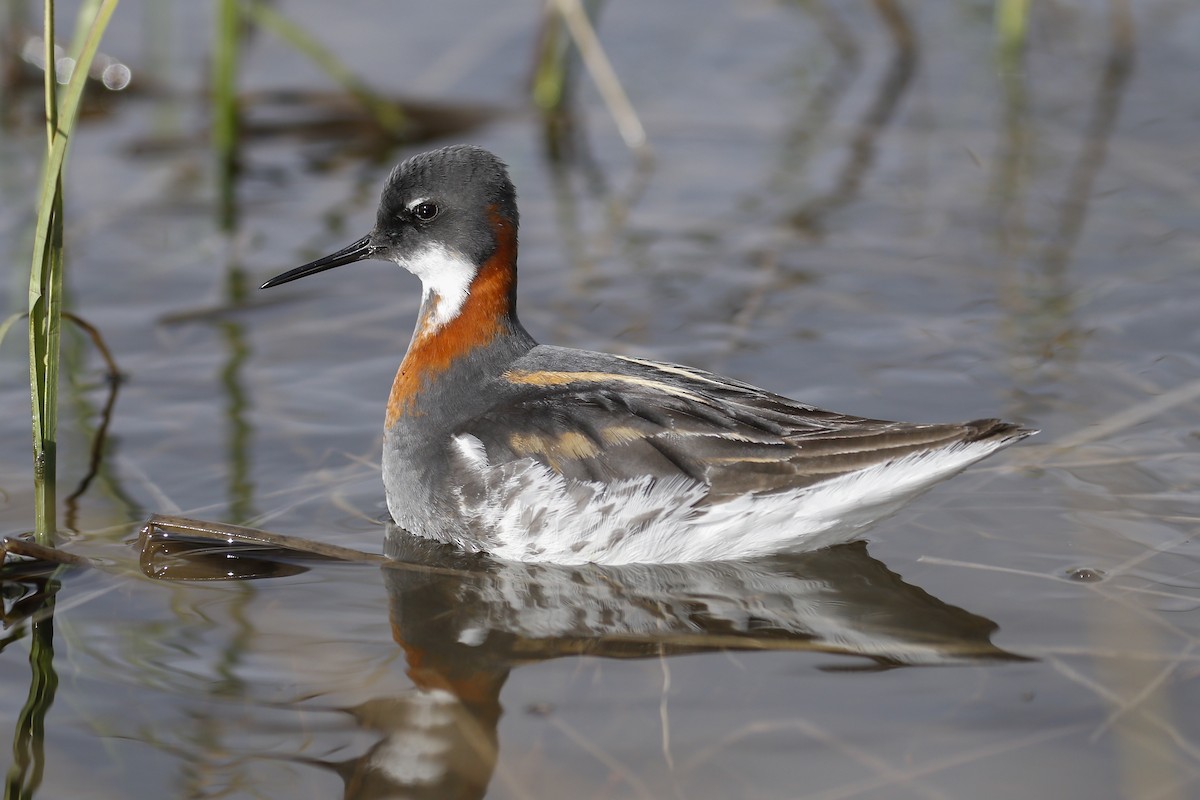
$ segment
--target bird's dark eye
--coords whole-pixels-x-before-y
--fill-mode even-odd
[[[422,202],[413,207],[412,212],[417,219],[423,221],[429,221],[436,217],[439,212],[438,206],[431,202]]]

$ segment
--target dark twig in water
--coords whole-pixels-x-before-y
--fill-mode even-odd
[[[172,535],[195,540],[207,540],[227,545],[240,544],[257,545],[334,560],[353,563],[378,564],[391,569],[459,577],[467,576],[480,567],[486,568],[487,560],[475,561],[471,555],[463,566],[438,566],[420,561],[427,553],[405,557],[395,557],[248,527],[176,516],[155,514],[150,517],[140,531],[139,546],[144,558],[151,552],[156,544],[171,539]],[[442,547],[431,543],[422,543],[434,547]]]
[[[94,565],[90,559],[54,548],[41,545],[31,540],[13,537],[4,537],[0,542],[0,563],[1,565],[9,554],[31,558],[44,562],[68,566],[80,566],[89,567]]]
[[[157,514],[151,516],[141,530],[140,543],[144,549],[151,537],[165,538],[170,536],[172,532],[184,534],[190,537],[223,541],[227,543],[237,542],[264,545],[343,561],[380,563],[389,560],[384,556],[330,544],[238,525]]]

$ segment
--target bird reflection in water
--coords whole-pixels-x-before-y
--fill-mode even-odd
[[[945,602],[910,584],[868,554],[864,543],[853,543],[804,554],[742,562],[566,566],[497,561],[467,554],[393,530],[386,541],[389,559],[382,567],[393,637],[403,650],[413,691],[335,710],[352,716],[358,730],[371,733],[374,743],[360,756],[340,762],[300,757],[287,759],[333,771],[343,779],[346,798],[480,798],[485,795],[498,759],[502,688],[513,668],[561,657],[652,658],[716,651],[810,651],[854,658],[825,669],[870,669],[1025,660],[990,643],[996,623]],[[187,553],[175,539],[169,552],[143,545],[143,570],[156,577],[190,580],[287,575],[308,568],[291,553],[253,547],[244,572],[239,573],[236,544],[219,557],[220,575],[182,568]],[[215,558],[211,541],[202,550],[204,560]],[[275,574],[265,566],[275,561],[282,566]]]

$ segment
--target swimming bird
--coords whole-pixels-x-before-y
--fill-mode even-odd
[[[410,533],[507,560],[606,564],[727,560],[814,549],[856,538],[864,527],[938,481],[1036,431],[996,419],[944,424],[893,422],[825,411],[703,370],[636,357],[538,344],[516,317],[519,207],[505,163],[485,149],[460,144],[413,156],[395,168],[385,183],[373,231],[346,248],[268,280],[263,289],[365,259],[392,261],[422,279],[423,293],[414,333],[391,388],[386,410],[383,473],[388,508],[394,523]]]

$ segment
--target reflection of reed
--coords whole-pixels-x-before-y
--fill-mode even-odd
[[[114,376],[109,378],[106,401],[99,414],[99,423],[92,435],[92,441],[87,472],[81,479],[74,491],[64,499],[64,528],[74,531],[78,531],[79,501],[101,470],[107,441],[107,434],[114,410],[119,388],[119,380]],[[136,514],[138,507],[112,480],[110,475],[109,483],[115,494],[123,503],[127,510]],[[85,402],[81,395],[76,402],[87,411]],[[80,429],[86,429],[86,422],[80,422]]]
[[[918,59],[918,45],[916,36],[903,10],[895,0],[875,0],[874,7],[891,36],[894,48],[890,64],[878,88],[875,100],[868,108],[850,140],[849,157],[834,186],[825,194],[812,199],[790,215],[789,221],[794,228],[813,234],[820,231],[823,218],[845,206],[858,196],[863,178],[874,164],[878,137],[888,124],[906,91],[916,70]]]
[[[991,181],[990,194],[998,205],[996,231],[999,252],[1012,264],[1024,256],[1028,233],[1024,218],[1024,192],[1028,169],[1031,138],[1028,119],[1029,103],[1023,72],[1018,65],[1009,63],[999,72],[1003,99],[1003,134],[1000,138],[1000,151],[994,160],[995,168]]]
[[[242,522],[254,515],[253,504],[254,482],[250,479],[251,471],[250,459],[252,428],[246,418],[249,407],[245,390],[242,385],[242,370],[251,352],[240,324],[226,320],[219,327],[228,349],[228,359],[221,371],[221,384],[227,396],[227,452],[229,515],[234,522]]]
[[[1090,617],[1091,637],[1101,651],[1109,647],[1127,657],[1097,660],[1094,678],[1069,669],[1063,673],[1096,694],[1109,706],[1109,714],[1092,734],[1092,741],[1113,730],[1121,796],[1136,797],[1152,796],[1180,800],[1187,796],[1187,763],[1198,756],[1196,748],[1183,746],[1188,738],[1179,731],[1187,716],[1176,713],[1177,700],[1169,686],[1179,667],[1178,662],[1161,665],[1131,656],[1173,647],[1163,641],[1176,635],[1164,633],[1167,626],[1148,625],[1144,611],[1127,602],[1112,603],[1102,616]],[[1108,145],[1135,62],[1133,19],[1127,0],[1109,2],[1111,40],[1083,137],[1083,145],[1070,172],[1056,230],[1042,251],[1040,260],[1042,287],[1039,298],[1044,306],[1067,309],[1072,293],[1067,281],[1067,268],[1087,217],[1095,179],[1104,165]],[[1156,397],[1092,426],[1109,435],[1123,422],[1137,419],[1139,410],[1166,410],[1176,398],[1194,399],[1197,386],[1194,382]],[[1123,562],[1110,569],[1109,581],[1129,571],[1149,557],[1140,544],[1130,549]],[[1123,480],[1129,474],[1118,469],[1109,482],[1111,496],[1122,497],[1138,491]],[[1200,644],[1193,638],[1181,653],[1195,652]],[[1091,436],[1091,429],[1074,438],[1080,443]],[[1178,756],[1181,749],[1189,752],[1186,760]]]
[[[31,640],[29,661],[31,670],[30,685],[26,701],[17,717],[13,735],[13,759],[6,776],[6,798],[34,798],[42,782],[45,766],[44,736],[46,716],[53,704],[58,684],[58,677],[54,665],[54,608],[58,582],[50,578],[40,598],[35,618],[30,623],[29,635]]]
[[[630,210],[637,204],[648,187],[653,176],[653,160],[642,154],[624,187],[614,188],[606,172],[593,156],[584,133],[581,129],[569,141],[547,141],[548,161],[557,215],[559,235],[567,249],[567,256],[577,293],[585,293],[594,275],[597,260],[619,247],[631,261],[637,263],[635,233],[628,228],[627,221]],[[579,212],[580,203],[573,188],[572,176],[577,173],[581,174],[584,190],[588,198],[602,206],[606,223],[593,249],[589,250],[583,216]],[[557,322],[564,325],[574,314],[559,314]],[[566,135],[561,128],[553,132],[547,131],[547,136]]]
[[[809,161],[818,150],[815,146],[820,135],[832,122],[838,107],[861,68],[861,52],[851,30],[826,3],[817,1],[796,6],[812,16],[836,55],[836,63],[818,79],[815,88],[806,93],[807,101],[800,104],[786,130],[780,150],[779,161],[766,182],[770,194],[778,194],[808,168]],[[788,282],[805,278],[799,270],[782,268],[779,247],[771,246],[751,254],[754,276],[732,315],[720,354],[726,357],[742,349],[749,333],[770,297],[785,287]],[[725,358],[715,357],[709,365],[711,369],[723,369],[727,363]],[[803,65],[797,65],[797,74],[806,74]]]
[[[1132,72],[1134,61],[1132,16],[1127,1],[1111,2],[1111,43],[1093,102],[1092,115],[1084,131],[1084,145],[1070,173],[1056,231],[1044,250],[1041,259],[1045,280],[1055,289],[1061,292],[1065,269],[1086,219],[1095,178],[1104,164],[1108,143],[1115,124],[1126,85]]]
[[[1103,166],[1124,93],[1133,70],[1134,58],[1133,20],[1127,3],[1119,0],[1111,4],[1111,38],[1105,64],[1097,84],[1090,117],[1083,134],[1083,145],[1068,175],[1058,219],[1036,259],[1038,268],[1020,297],[1009,298],[1009,305],[1024,309],[1016,323],[1025,347],[1038,361],[1068,360],[1076,356],[1081,333],[1074,321],[1074,297],[1066,273],[1087,216],[1095,180]],[[1023,187],[1030,161],[1026,90],[1017,69],[1009,69],[1004,75],[1006,139],[992,184],[1000,205],[999,248],[1011,264],[1023,261],[1029,248],[1028,232],[1024,222]]]
[[[845,96],[847,89],[861,68],[861,53],[850,28],[843,23],[835,11],[822,2],[804,3],[803,8],[813,15],[825,38],[833,48],[837,61],[809,94],[808,100],[799,110],[785,135],[782,151],[782,164],[773,174],[772,185],[804,168],[813,151],[812,146],[818,135],[833,119],[837,106]]]
[[[237,2],[223,0],[219,5],[213,71],[214,96],[213,149],[217,164],[217,227],[230,241],[236,237],[240,221],[240,209],[237,201],[240,157],[241,113],[236,91],[240,47],[246,30]],[[252,505],[253,484],[249,479],[249,450],[251,429],[245,418],[248,403],[241,382],[241,370],[250,354],[240,323],[226,320],[217,324],[228,349],[228,358],[221,372],[221,384],[227,396],[227,456],[229,513],[235,522],[243,522],[253,514]],[[224,300],[227,307],[236,308],[245,304],[248,288],[246,274],[232,255],[226,266]]]
[[[87,334],[105,362],[107,370],[105,377],[108,387],[106,401],[99,415],[99,423],[91,437],[92,441],[87,471],[73,492],[64,499],[64,515],[65,527],[70,530],[78,530],[79,500],[86,492],[95,478],[104,471],[105,481],[112,495],[118,499],[132,515],[137,515],[139,507],[126,493],[109,470],[104,470],[104,458],[107,442],[107,436],[118,394],[121,377],[116,364],[99,330],[76,315],[64,311],[64,317],[69,319]],[[64,362],[67,366],[72,387],[76,387],[76,372],[82,360],[82,353],[68,352]],[[83,413],[79,425],[82,430],[87,430],[87,419],[93,415],[81,391],[74,400]]]
[[[1080,667],[1064,656],[1051,659],[1055,669],[1109,710],[1091,732],[1089,745],[1108,738],[1113,753],[1115,796],[1181,799],[1192,794],[1185,787],[1193,782],[1190,766],[1200,754],[1189,738],[1188,719],[1175,688],[1182,661],[1200,649],[1200,642],[1172,624],[1147,612],[1152,602],[1121,583],[1136,575],[1137,591],[1157,591],[1143,587],[1147,559],[1165,556],[1189,538],[1149,548],[1122,535],[1105,537],[1104,527],[1084,524],[1074,548],[1081,558],[1100,558],[1106,565],[1104,580],[1093,585],[1094,593],[1109,602],[1093,604],[1095,611],[1087,616],[1092,655]],[[1084,333],[1077,318],[1076,291],[1067,273],[1089,213],[1096,180],[1104,166],[1108,147],[1136,61],[1133,19],[1127,0],[1109,2],[1110,40],[1094,91],[1088,119],[1079,138],[1082,143],[1068,172],[1053,228],[1033,259],[1035,268],[1023,287],[1010,293],[1014,337],[1036,360],[1074,368]],[[1091,443],[1107,440],[1200,397],[1200,382],[1192,382],[1127,405],[1069,435],[1058,437],[1041,457],[1103,489],[1103,497],[1127,499],[1147,492],[1138,473],[1124,467],[1143,458],[1123,448],[1100,456],[1085,449]],[[1000,158],[995,182],[1000,203],[1000,246],[1009,265],[1019,265],[1027,258],[1028,238],[1021,201],[1030,161],[1025,89],[1016,70],[1005,74],[1007,145]],[[1071,513],[1083,521],[1095,510],[1096,494],[1091,495]],[[1122,511],[1114,511],[1117,526],[1128,524]],[[1166,654],[1160,662],[1148,654]]]
[[[543,128],[543,139],[551,181],[559,237],[565,247],[575,295],[586,295],[593,281],[602,278],[595,268],[599,260],[619,249],[627,261],[639,266],[645,264],[643,246],[636,241],[638,234],[627,226],[628,217],[649,186],[654,174],[654,162],[648,150],[635,151],[636,164],[622,187],[614,187],[606,169],[594,157],[584,126],[576,126],[574,110],[569,105],[546,112]],[[573,339],[585,334],[572,326],[578,315],[569,309],[554,315],[552,322],[559,330],[559,338]],[[594,202],[603,209],[604,227],[594,235],[583,222],[591,217],[579,212],[583,202]],[[581,190],[575,190],[575,175],[580,176]]]
[[[193,709],[191,724],[187,728],[180,751],[188,754],[181,764],[179,781],[184,788],[181,797],[206,797],[213,785],[228,780],[236,784],[239,777],[227,774],[230,748],[229,740],[241,733],[241,725],[230,725],[227,717],[211,702]],[[205,671],[214,678],[208,692],[210,698],[246,696],[247,688],[242,674],[258,632],[250,610],[258,595],[257,587],[245,582],[233,588],[233,593],[224,606],[228,617],[219,623],[225,640],[210,653],[211,662]],[[179,626],[187,626],[188,609],[180,609]]]

